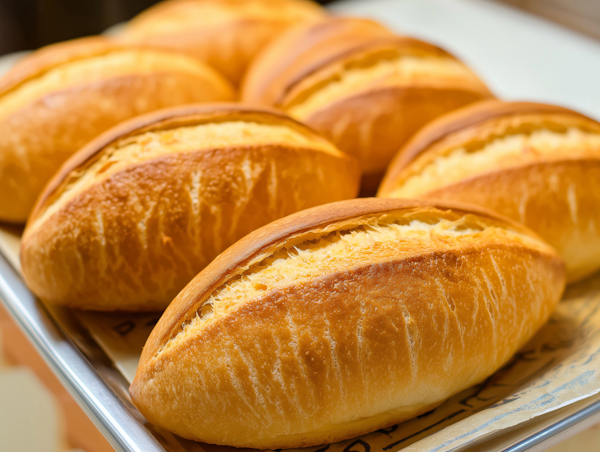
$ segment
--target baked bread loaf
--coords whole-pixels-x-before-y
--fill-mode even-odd
[[[319,22],[303,23],[289,29],[268,45],[257,55],[243,81],[241,96],[246,103],[281,106],[287,93],[294,85],[320,68],[374,40],[395,37],[394,33],[378,22],[363,18],[334,16],[325,18]]]
[[[300,212],[263,227],[233,245],[190,282],[168,308],[147,340],[130,393],[134,403],[150,422],[186,438],[217,444],[265,449],[304,447],[337,441],[382,428],[430,410],[450,396],[488,377],[524,345],[549,317],[564,289],[564,264],[552,248],[524,227],[472,207],[433,202],[370,198],[340,202]]]
[[[279,218],[303,209],[356,196],[360,177],[357,162],[309,129],[280,113],[228,104],[179,107],[147,115],[118,126],[95,140],[67,161],[42,194],[29,220],[22,239],[21,261],[24,278],[31,290],[43,300],[80,309],[145,311],[162,310],[196,274],[231,244],[255,229]]]
[[[364,176],[364,190],[374,193],[388,164],[401,145],[419,128],[441,114],[465,105],[492,96],[485,85],[468,67],[440,48],[413,38],[394,36],[381,27],[365,27],[363,20],[348,18],[335,18],[324,22],[310,23],[287,32],[267,47],[252,64],[242,88],[242,101],[278,107],[322,133],[342,150],[359,159]],[[343,29],[343,40],[336,32]]]
[[[427,197],[465,202],[485,206],[524,224],[536,232],[559,251],[566,263],[569,282],[580,279],[600,268],[600,123],[573,111],[555,106],[521,102],[504,102],[493,100],[470,106],[440,118],[424,128],[398,153],[390,167],[379,191],[379,197]]]
[[[319,19],[325,15],[325,11],[314,2],[303,0],[171,0],[161,2],[138,15],[126,26],[122,37],[126,42],[143,43],[158,47],[180,51],[202,59],[226,75],[235,85],[239,83],[250,61],[262,47],[287,28],[297,23]]]
[[[202,62],[187,56],[169,52],[128,47],[111,43],[101,38],[85,38],[47,47],[36,52],[18,64],[0,80],[0,194],[0,221],[24,223],[37,197],[47,182],[67,158],[89,141],[116,124],[137,115],[170,106],[190,103],[229,100],[234,96],[233,89],[225,79]]]

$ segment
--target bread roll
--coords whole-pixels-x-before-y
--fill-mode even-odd
[[[31,290],[43,300],[80,309],[147,311],[164,309],[177,293],[204,267],[231,244],[258,227],[299,210],[356,196],[360,177],[357,163],[311,130],[280,113],[228,104],[181,107],[162,111],[132,120],[107,132],[71,158],[46,188],[30,217],[22,240],[21,261],[24,277]]]
[[[233,89],[225,79],[203,63],[192,58],[171,52],[134,48],[113,44],[101,38],[86,38],[48,47],[36,52],[15,67],[0,80],[0,194],[0,221],[24,223],[37,197],[47,182],[66,159],[90,140],[116,124],[137,115],[162,108],[181,104],[233,99]]]
[[[303,0],[171,0],[162,2],[141,13],[126,26],[122,38],[127,42],[145,43],[153,46],[180,51],[200,58],[219,70],[237,85],[240,81],[250,61],[261,48],[288,27],[297,23],[319,19],[325,15],[325,11],[314,2]]]
[[[600,268],[600,123],[573,111],[554,106],[522,102],[489,101],[462,109],[437,120],[423,129],[400,151],[391,165],[379,192],[381,197],[427,197],[471,203],[487,207],[526,225],[535,231],[559,251],[566,262],[569,282],[580,279]]]
[[[243,81],[241,96],[246,103],[281,106],[287,93],[292,86],[323,66],[340,58],[342,54],[351,53],[354,49],[374,40],[395,37],[394,33],[378,22],[362,18],[348,17],[329,17],[316,23],[304,23],[291,28],[268,45],[257,55]]]
[[[491,96],[485,85],[468,67],[440,48],[412,38],[394,36],[381,27],[365,27],[362,20],[349,18],[336,18],[288,31],[265,49],[252,65],[242,88],[242,99],[247,102],[276,106],[321,132],[342,150],[359,159],[364,175],[365,190],[374,192],[388,164],[401,145],[419,128],[436,117],[451,110]],[[343,39],[337,33],[341,28]]]
[[[186,438],[217,444],[266,449],[301,447],[335,442],[394,424],[429,410],[454,394],[487,378],[523,346],[549,317],[564,290],[564,264],[551,247],[523,227],[474,208],[426,201],[362,199],[331,204],[300,212],[261,228],[230,247],[187,285],[168,308],[148,339],[130,392],[133,402],[150,422]]]

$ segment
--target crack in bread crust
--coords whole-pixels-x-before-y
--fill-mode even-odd
[[[316,136],[304,134],[283,125],[273,125],[244,121],[225,121],[163,130],[153,130],[130,136],[102,150],[89,165],[74,171],[60,188],[55,192],[43,211],[39,213],[30,227],[32,231],[69,201],[91,185],[96,184],[129,167],[169,154],[185,153],[204,149],[208,152],[217,148],[236,148],[251,141],[253,146],[275,146],[283,144],[298,148],[312,148],[336,156],[341,154],[334,146]],[[201,149],[197,146],[202,143]]]
[[[354,55],[341,62],[334,62],[322,68],[299,83],[287,95],[283,106],[293,117],[304,118],[323,107],[350,95],[357,95],[374,87],[381,88],[388,86],[434,87],[477,87],[483,92],[487,93],[487,89],[476,75],[464,64],[442,51],[435,52],[433,46],[430,51],[419,48],[386,49],[366,52]]]
[[[0,95],[0,118],[4,117],[32,102],[47,95],[76,85],[97,83],[113,77],[150,74],[158,72],[179,72],[209,79],[216,83],[225,84],[218,74],[204,64],[184,55],[155,50],[128,48],[107,50],[102,53],[78,58],[43,70],[14,86],[9,90]]]
[[[296,237],[272,251],[267,255],[261,255],[211,292],[192,317],[188,314],[187,318],[158,352],[156,356],[199,334],[208,324],[226,316],[245,303],[266,296],[269,292],[304,283],[315,277],[322,277],[360,264],[361,260],[375,259],[379,260],[408,258],[413,255],[415,246],[424,246],[429,251],[449,250],[459,247],[467,247],[481,240],[492,240],[498,237],[514,243],[523,243],[533,248],[546,249],[545,245],[538,240],[519,232],[486,224],[476,217],[468,215],[453,219],[446,219],[444,213],[439,211],[439,216],[425,221],[418,216],[410,213],[391,215],[379,218],[373,217],[349,226],[336,225],[322,231]]]
[[[477,140],[459,143],[459,138],[450,137],[440,145],[434,147],[411,163],[396,182],[396,187],[385,196],[402,197],[418,196],[435,189],[486,173],[542,161],[556,161],[566,159],[584,158],[590,156],[600,156],[600,130],[580,128],[568,117],[550,117],[546,124],[537,117],[519,118],[518,122],[521,126],[512,131],[506,130],[513,120],[493,121],[486,133],[479,135]],[[582,121],[577,117],[577,124]]]
[[[408,177],[402,185],[391,192],[389,196],[402,198],[421,195],[435,189],[486,173],[519,166],[523,166],[540,161],[555,161],[582,158],[592,155],[600,156],[600,134],[593,134],[584,132],[579,129],[571,128],[565,133],[558,133],[545,129],[538,130],[530,135],[509,135],[496,140],[475,152],[469,152],[463,147],[454,149],[446,156],[439,156],[422,167],[418,173]],[[415,166],[420,165],[415,161]]]
[[[133,401],[150,422],[189,439],[222,445],[271,449],[313,446],[347,439],[411,417],[493,374],[520,348],[549,317],[564,288],[564,267],[554,250],[524,228],[475,208],[424,201],[361,199],[324,206],[292,215],[252,233],[224,252],[177,296],[156,326],[146,344],[130,392]],[[204,323],[196,314],[210,302]]]

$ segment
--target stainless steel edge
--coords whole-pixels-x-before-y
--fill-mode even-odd
[[[503,449],[503,452],[522,452],[526,451],[533,452],[537,452],[542,451],[564,440],[573,435],[590,427],[600,421],[600,400],[597,401],[581,409],[559,421],[552,424],[532,435],[522,439],[510,446]]]
[[[501,452],[540,452],[595,424],[600,421],[600,394],[595,394],[554,411],[508,429],[499,434],[493,434],[466,445],[452,449],[456,452]]]
[[[56,325],[45,309],[25,286],[20,277],[0,252],[0,300],[18,325],[74,398],[115,449],[119,452],[167,452],[164,448],[101,377],[97,370]],[[534,428],[530,423],[498,436],[458,449],[467,451],[539,452],[600,421],[600,394],[580,401],[532,421]]]
[[[45,310],[25,286],[20,277],[0,253],[0,298],[9,313],[56,375],[86,413],[115,449],[119,452],[165,452],[164,448],[146,428],[137,420],[133,414],[103,380],[87,359],[56,325]]]

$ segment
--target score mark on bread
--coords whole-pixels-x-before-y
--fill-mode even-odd
[[[188,56],[162,50],[120,45],[101,38],[86,38],[53,45],[39,50],[24,59],[0,79],[0,193],[12,193],[0,199],[0,221],[24,223],[44,186],[67,159],[96,136],[121,122],[141,114],[171,106],[201,102],[229,101],[234,97],[233,88],[222,76],[202,62]]]
[[[440,118],[424,128],[400,150],[388,170],[377,195],[384,197],[426,197],[459,201],[485,206],[524,224],[538,233],[561,253],[566,262],[569,280],[574,281],[583,278],[600,268],[600,158],[600,123],[573,111],[555,106],[521,102],[486,101],[462,109]]]
[[[316,445],[342,440],[400,422],[430,409],[457,392],[486,378],[507,361],[549,317],[564,288],[564,265],[554,250],[526,229],[488,213],[462,206],[420,201],[364,199],[331,204],[295,214],[257,230],[224,252],[189,284],[167,309],[145,346],[136,378],[130,390],[134,403],[151,422],[184,437],[210,443],[257,448],[286,448]]]
[[[104,134],[70,159],[46,188],[33,211],[24,234],[21,253],[23,273],[31,290],[46,301],[83,309],[148,311],[163,309],[194,275],[231,244],[253,230],[269,222],[302,209],[356,196],[360,176],[357,162],[309,129],[281,113],[231,104],[180,107],[137,118]]]
[[[337,17],[314,23],[308,23],[287,31],[280,39],[268,45],[251,65],[242,87],[242,97],[244,101],[277,106],[320,132],[345,152],[358,158],[364,175],[363,184],[365,192],[373,192],[395,152],[422,126],[433,119],[454,109],[492,96],[487,87],[469,67],[447,52],[431,44],[405,36],[396,36],[382,26],[364,19]]]

